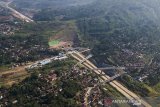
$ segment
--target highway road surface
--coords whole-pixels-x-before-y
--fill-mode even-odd
[[[8,3],[4,2],[0,2],[2,5],[0,6],[4,6],[2,7],[9,9],[12,13],[13,16],[16,17],[21,20],[29,23],[30,22],[35,22],[33,20],[19,12],[8,5],[12,2],[6,2]]]
[[[129,100],[132,101],[138,101],[136,102],[141,103],[141,107],[152,107],[151,105],[147,103],[147,102],[137,95],[129,90],[125,87],[115,80],[109,83],[109,84],[116,89]],[[85,60],[87,61],[83,63],[83,65],[92,70],[97,74],[100,75],[101,73],[103,71],[99,70],[93,70],[98,68],[92,63],[88,60]],[[71,56],[77,60],[80,61],[86,58],[84,57],[86,56],[84,56],[80,53],[77,51],[73,51],[75,52],[70,53]],[[106,75],[104,75],[100,77],[105,81],[109,79],[110,79],[110,77]],[[102,73],[103,75],[104,73],[104,72]],[[139,106],[138,104],[137,106]]]

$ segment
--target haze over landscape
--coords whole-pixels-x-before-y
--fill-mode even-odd
[[[21,107],[25,106],[30,107],[83,107],[81,106],[88,107],[133,107],[137,106],[148,107],[160,107],[160,102],[159,98],[160,94],[160,0],[0,0],[0,107]]]

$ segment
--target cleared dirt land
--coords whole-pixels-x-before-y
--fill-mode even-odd
[[[71,22],[67,22],[65,26],[59,31],[52,36],[50,37],[49,41],[48,45],[49,43],[50,48],[56,48],[56,49],[68,46],[72,46],[74,41],[74,39],[77,35],[77,28],[74,22],[72,20]]]
[[[1,71],[0,74],[0,87],[3,86],[10,86],[21,81],[30,75],[26,70],[25,71],[26,66],[20,66],[22,67],[17,67],[11,70],[5,71]]]

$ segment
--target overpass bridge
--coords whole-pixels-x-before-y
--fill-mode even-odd
[[[129,100],[131,101],[135,101],[135,100],[143,105],[141,106],[144,107],[152,107],[149,103],[142,99],[142,98],[131,91],[118,82],[119,81],[114,80],[114,78],[116,78],[121,75],[117,75],[114,77],[110,77],[107,75],[102,75],[101,78],[104,82],[105,83],[107,82],[124,96]],[[93,63],[88,60],[84,61],[86,62],[83,62],[83,65],[89,69],[91,70],[98,75],[104,74],[104,72],[98,69]],[[84,58],[85,60],[85,56],[78,52],[78,51],[74,51],[70,53],[71,56],[78,61],[82,61]]]

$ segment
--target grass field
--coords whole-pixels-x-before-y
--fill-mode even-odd
[[[1,71],[5,71],[9,70],[10,65],[9,67],[9,65],[4,65],[6,66],[0,66],[0,73]]]
[[[4,85],[2,84],[4,83],[0,82],[0,88]]]
[[[9,70],[6,71],[6,70],[0,72],[0,76],[4,75],[8,75],[5,77],[0,78],[0,87],[5,86],[5,87],[9,87],[16,83],[18,83],[25,79],[27,77],[31,75],[25,70],[26,66],[23,66],[19,67]]]
[[[58,40],[54,40],[49,42],[49,46],[54,46],[59,44],[61,42]]]

